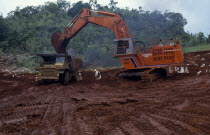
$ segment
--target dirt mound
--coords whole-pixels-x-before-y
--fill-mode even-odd
[[[17,56],[2,54],[0,56],[0,72],[7,72],[11,74],[11,72],[15,73],[22,72],[30,72],[30,70],[24,67],[17,66],[18,60]]]
[[[204,51],[200,52],[187,53],[183,56],[185,56],[185,64],[188,65],[190,74],[194,74],[192,75],[199,74],[206,74],[210,73],[210,51]]]

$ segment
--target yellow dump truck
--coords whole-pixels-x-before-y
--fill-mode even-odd
[[[83,66],[82,60],[78,58],[74,58],[69,55],[65,54],[38,54],[36,55],[42,57],[43,61],[40,65],[40,67],[36,67],[37,76],[37,80],[39,84],[43,84],[50,80],[54,80],[59,82],[63,84],[63,85],[67,85],[70,81],[78,81],[79,79],[79,70],[81,70]]]

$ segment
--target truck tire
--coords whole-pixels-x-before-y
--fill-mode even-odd
[[[65,85],[69,84],[70,78],[70,72],[69,71],[65,71],[63,81],[63,85]]]
[[[76,72],[75,70],[73,74],[74,74],[72,77],[72,81],[79,81],[80,80],[79,77],[77,69]]]
[[[43,79],[42,80],[38,80],[38,85],[43,85],[47,83],[47,81]]]
[[[42,85],[43,84],[43,80],[39,80],[37,81],[38,85]]]
[[[64,72],[63,74],[59,74],[59,78],[58,82],[61,83],[63,83],[64,77]]]

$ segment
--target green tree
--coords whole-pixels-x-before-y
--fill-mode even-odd
[[[67,12],[71,7],[71,6],[70,2],[68,2],[65,0],[57,0],[57,4],[59,9],[64,11]]]
[[[199,42],[200,44],[205,42],[205,36],[203,32],[199,32],[197,35],[198,44]]]
[[[207,43],[210,43],[210,33],[207,38]]]
[[[93,10],[97,10],[99,6],[99,4],[97,4],[97,0],[90,0],[89,3],[89,4]]]
[[[86,8],[91,9],[91,7],[89,3],[84,3],[81,1],[78,2],[72,5],[74,6],[68,10],[68,15],[72,17],[76,16],[82,8]]]
[[[117,6],[115,6],[119,3],[113,0],[110,0],[110,3],[108,4],[111,10],[114,11],[116,10]]]
[[[0,17],[0,42],[5,40],[8,36],[9,29],[5,19],[1,16]]]

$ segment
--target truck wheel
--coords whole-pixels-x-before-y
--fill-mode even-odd
[[[69,71],[65,71],[64,76],[63,85],[67,85],[69,83],[70,79],[70,75]]]
[[[42,85],[43,84],[43,80],[39,80],[37,81],[38,85]]]
[[[38,80],[38,85],[41,85],[46,84],[46,80]]]
[[[58,82],[61,83],[63,83],[64,79],[64,75],[66,74],[62,73],[64,74],[59,74],[59,78]]]
[[[79,81],[80,79],[79,78],[78,71],[74,71],[74,76],[72,77],[72,81]]]
[[[78,71],[75,77],[75,80],[77,81],[81,81],[80,80],[78,73]]]

